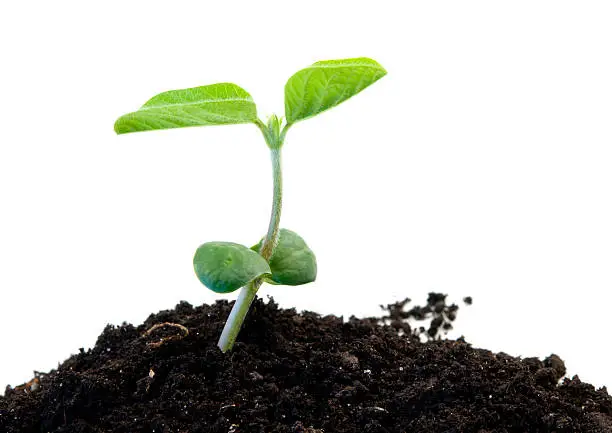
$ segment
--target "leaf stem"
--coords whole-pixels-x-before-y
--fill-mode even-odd
[[[260,250],[260,254],[268,261],[270,260],[278,242],[280,226],[280,220],[282,205],[282,190],[281,146],[271,149],[271,156],[273,172],[273,204],[268,231],[262,243]],[[234,305],[221,335],[218,345],[222,352],[231,350],[257,292],[261,286],[263,282],[262,278],[257,278],[241,289],[241,291]]]

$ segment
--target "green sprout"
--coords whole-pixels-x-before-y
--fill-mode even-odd
[[[207,288],[218,293],[228,293],[242,288],[223,330],[218,345],[224,353],[232,348],[246,316],[259,288],[264,283],[293,286],[305,284],[315,280],[317,272],[315,255],[300,236],[292,231],[280,228],[282,196],[281,151],[288,129],[296,123],[325,111],[350,98],[386,75],[385,69],[374,60],[365,57],[317,62],[293,75],[285,84],[285,119],[272,114],[266,124],[258,118],[255,104],[249,93],[235,84],[223,83],[161,93],[153,97],[138,110],[120,117],[114,127],[117,134],[145,131],[196,126],[253,123],[260,129],[271,152],[273,175],[273,199],[271,217],[267,233],[256,245],[250,248],[233,242],[206,242],[196,250],[193,262],[196,275]]]

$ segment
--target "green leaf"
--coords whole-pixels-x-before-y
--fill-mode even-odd
[[[245,285],[256,278],[270,274],[271,270],[269,265],[264,258],[243,245],[227,242],[210,242],[202,245],[197,249],[193,261],[195,271],[200,281],[208,288],[218,293],[226,293],[234,291]]]
[[[296,286],[312,282],[316,279],[317,271],[317,265],[315,255],[302,238],[294,232],[286,229],[280,229],[279,241],[270,260],[271,277],[267,278],[271,283],[276,284]],[[258,252],[264,239],[251,249]]]
[[[237,85],[229,83],[222,83],[187,89],[164,92],[155,96],[147,102],[137,111],[123,115],[115,122],[115,131],[119,134],[142,131],[198,126],[248,123],[255,122],[257,118],[256,107],[249,93]]]
[[[337,105],[353,96],[386,75],[386,70],[374,60],[366,58],[353,58],[340,60],[320,61],[305,69],[301,70],[292,76],[285,85],[285,115],[289,124],[311,117]]]

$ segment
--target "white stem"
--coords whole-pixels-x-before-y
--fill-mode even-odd
[[[218,347],[224,352],[231,349],[241,328],[243,322],[249,310],[251,304],[255,298],[257,290],[261,284],[260,282],[255,286],[252,282],[250,284],[242,288],[227,320],[218,343]]]

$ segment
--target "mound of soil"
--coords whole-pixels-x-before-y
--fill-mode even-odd
[[[426,306],[407,310],[404,303],[388,305],[386,318],[343,319],[281,309],[273,302],[256,301],[232,353],[223,355],[215,345],[231,306],[227,301],[195,308],[186,303],[149,317],[142,326],[107,326],[93,349],[74,355],[49,374],[38,374],[30,383],[8,390],[0,400],[0,432],[160,433],[357,432],[481,433],[496,432],[612,432],[612,399],[605,389],[596,390],[576,377],[559,382],[566,372],[563,362],[554,354],[542,361],[534,358],[521,359],[472,347],[462,339],[454,341],[436,338],[437,332],[449,328],[458,307],[445,305],[443,296],[432,294]],[[430,325],[412,329],[405,321],[410,318],[430,319]]]

